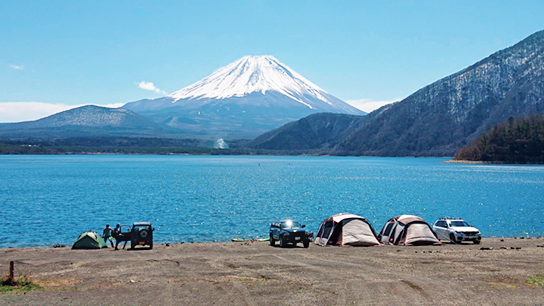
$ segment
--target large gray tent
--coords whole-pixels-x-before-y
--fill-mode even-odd
[[[371,246],[380,244],[374,230],[366,218],[348,213],[340,213],[323,220],[320,226],[314,242],[319,245],[325,246],[328,245],[335,245],[342,246],[346,245],[361,246]]]
[[[428,223],[420,217],[412,215],[402,215],[389,219],[387,222],[379,233],[378,237],[381,243],[396,245],[441,245],[440,241],[432,230]]]

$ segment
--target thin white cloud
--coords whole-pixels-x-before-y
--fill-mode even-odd
[[[20,66],[11,64],[10,67],[17,70],[23,70],[24,68],[24,66]]]
[[[16,122],[31,121],[40,119],[63,111],[83,106],[84,105],[73,105],[57,104],[38,102],[0,102],[0,123],[11,123]],[[104,105],[92,104],[94,105],[111,108],[117,108],[123,106],[123,103],[116,103],[114,104],[108,104]]]
[[[373,101],[369,99],[358,99],[356,100],[346,100],[346,103],[363,111],[369,113],[385,105],[400,101],[400,99],[392,101]]]
[[[159,93],[166,94],[164,91],[156,87],[153,82],[147,82],[143,81],[139,83],[137,83],[139,88],[155,92],[155,93]]]

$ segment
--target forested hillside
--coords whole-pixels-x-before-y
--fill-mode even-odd
[[[338,143],[339,139],[342,139],[344,132],[352,126],[359,120],[365,117],[345,114],[323,113],[311,115],[283,126],[279,128],[266,133],[258,137],[248,144],[249,148],[259,149],[299,151],[304,150],[308,153],[324,152],[328,150]]]
[[[405,99],[381,111],[369,114],[363,125],[343,140],[331,153],[341,155],[417,156],[453,156],[457,150],[474,140],[490,125],[493,126],[512,117],[543,113],[544,109],[544,31],[540,31],[511,47],[498,52],[467,68],[421,89]]]
[[[458,151],[455,160],[481,161],[487,162],[506,163],[515,163],[522,164],[529,163],[540,164],[544,163],[544,117],[541,115],[533,115],[528,117],[510,118],[505,122],[499,124],[485,132],[474,142]]]

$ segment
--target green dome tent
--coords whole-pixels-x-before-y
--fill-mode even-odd
[[[94,249],[107,248],[106,242],[104,240],[98,233],[92,231],[88,231],[81,234],[74,244],[73,243],[72,249]]]

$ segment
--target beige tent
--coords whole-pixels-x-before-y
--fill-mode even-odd
[[[378,235],[379,241],[385,244],[400,245],[441,245],[441,243],[426,221],[420,217],[411,215],[402,215],[389,219]]]
[[[347,213],[341,213],[327,218],[323,220],[320,226],[314,242],[319,245],[325,246],[328,245],[337,245],[341,246],[345,245],[360,246],[380,245],[374,230],[368,221],[363,217]]]

